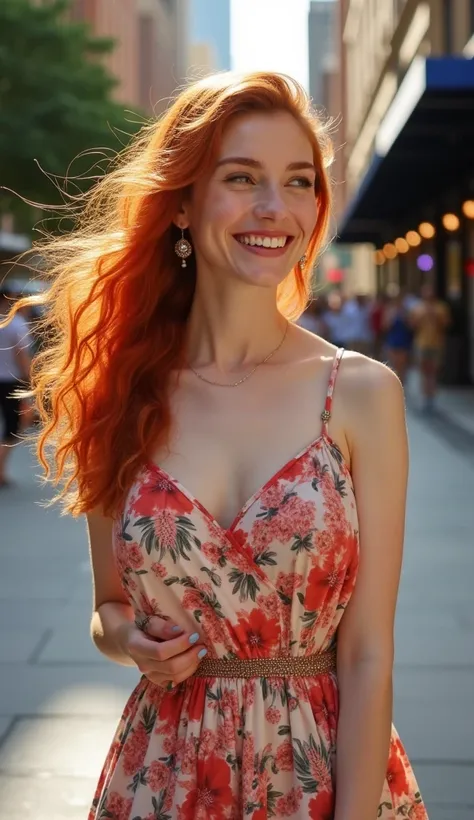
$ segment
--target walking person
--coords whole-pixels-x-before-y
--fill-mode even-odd
[[[385,345],[388,362],[404,386],[410,363],[411,352],[413,345],[413,330],[410,323],[410,315],[405,306],[404,296],[400,293],[391,300],[386,308],[383,320],[383,325],[385,332]]]
[[[446,333],[450,323],[450,311],[445,302],[436,298],[432,283],[426,283],[421,290],[421,299],[411,312],[411,320],[414,328],[416,357],[421,380],[421,388],[424,412],[430,413],[434,410],[439,374],[443,361],[446,342]]]
[[[50,477],[61,485],[58,497],[69,514],[87,514],[94,581],[93,639],[101,652],[118,663],[136,665],[143,675],[127,704],[100,778],[89,820],[213,820],[278,817],[347,820],[426,819],[426,811],[402,744],[391,723],[394,615],[402,554],[407,474],[407,450],[403,391],[391,370],[357,353],[347,353],[293,323],[306,307],[312,267],[324,241],[330,213],[328,137],[302,89],[286,77],[264,72],[210,77],[184,90],[160,122],[148,128],[114,171],[90,194],[84,222],[71,237],[60,236],[41,249],[53,279],[45,299],[49,326],[58,328],[57,340],[33,370],[34,387],[44,423],[39,445],[53,444],[56,456]]]
[[[0,420],[2,427],[0,445],[0,489],[5,489],[12,485],[7,469],[15,445],[19,440],[19,434],[22,429],[22,400],[14,393],[21,387],[29,384],[30,370],[30,338],[27,325],[23,318],[17,313],[6,327],[1,324],[8,314],[10,306],[10,293],[6,285],[0,285]]]

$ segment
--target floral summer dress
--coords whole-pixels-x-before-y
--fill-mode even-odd
[[[228,529],[223,529],[202,505],[166,471],[148,463],[137,477],[114,529],[114,543],[119,571],[140,625],[152,614],[168,617],[184,628],[201,633],[210,659],[296,657],[325,653],[336,646],[338,626],[354,587],[358,565],[358,520],[351,475],[328,430],[333,390],[343,350],[337,352],[328,389],[321,434],[253,495]],[[333,818],[338,691],[336,674],[332,671],[312,677],[258,678],[249,679],[192,677],[169,692],[142,677],[127,703],[100,778],[89,820],[262,820],[269,817],[326,820]],[[393,728],[388,766],[378,816],[384,820],[427,820],[427,814],[403,746]]]

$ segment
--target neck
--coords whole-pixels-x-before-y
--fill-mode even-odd
[[[189,362],[194,367],[200,368],[212,365],[214,370],[226,374],[259,364],[281,341],[286,329],[286,321],[276,307],[276,293],[274,289],[252,287],[246,284],[232,288],[219,290],[200,287],[198,280],[194,301],[189,319],[187,345]]]

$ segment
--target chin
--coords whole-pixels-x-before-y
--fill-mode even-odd
[[[289,274],[292,269],[282,268],[276,269],[276,267],[272,270],[266,266],[262,266],[251,270],[249,266],[243,271],[241,267],[234,269],[233,274],[239,280],[258,287],[275,288],[281,284]]]

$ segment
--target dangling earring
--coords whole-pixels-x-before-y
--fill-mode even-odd
[[[192,253],[193,248],[190,242],[185,238],[184,233],[184,229],[181,229],[182,236],[180,240],[175,244],[175,252],[178,257],[182,259],[181,267],[186,269],[187,265],[186,260]]]
[[[299,266],[301,271],[303,271],[306,266],[307,262],[307,257],[305,253],[300,259],[299,262]]]

